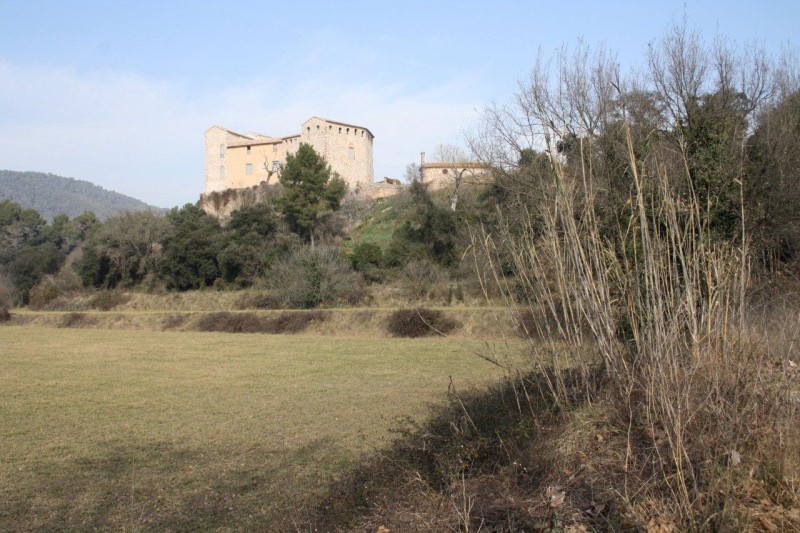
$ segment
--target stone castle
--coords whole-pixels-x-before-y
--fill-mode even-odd
[[[261,201],[269,192],[267,185],[276,183],[289,154],[294,154],[302,143],[311,145],[328,163],[333,171],[348,184],[350,191],[367,199],[375,199],[393,195],[405,187],[399,180],[387,178],[374,183],[373,154],[374,135],[365,127],[313,116],[303,123],[299,134],[282,137],[274,137],[253,132],[239,133],[216,125],[209,128],[204,136],[205,172],[205,191],[200,197],[199,205],[208,213],[224,220],[234,209]],[[433,189],[452,187],[457,179],[466,183],[479,183],[488,176],[488,166],[479,163],[457,161],[427,162],[422,152],[419,169],[419,180]]]
[[[296,152],[301,143],[309,144],[328,162],[332,170],[344,180],[352,191],[363,191],[373,187],[374,172],[373,167],[373,135],[366,127],[316,117],[312,117],[303,123],[299,134],[282,137],[273,137],[257,133],[242,134],[214,125],[205,132],[205,195],[232,189],[245,189],[276,182],[288,155]]]

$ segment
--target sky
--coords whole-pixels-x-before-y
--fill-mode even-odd
[[[718,34],[745,44],[755,42],[774,54],[787,45],[796,46],[800,21],[800,0],[724,1],[709,0],[569,1],[317,1],[85,0],[0,0],[0,169],[47,172],[82,179],[165,208],[196,201],[204,188],[203,133],[212,125],[276,136],[297,134],[303,121],[314,115],[364,126],[373,132],[375,176],[402,178],[407,163],[418,162],[421,150],[432,154],[440,143],[461,144],[486,105],[510,101],[519,81],[527,76],[539,51],[549,55],[565,44],[601,44],[616,53],[624,70],[641,66],[648,44],[664,35],[670,24],[685,19],[709,42]]]

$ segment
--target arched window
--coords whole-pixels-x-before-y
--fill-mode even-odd
[[[225,180],[225,166],[223,165],[222,164],[219,168],[219,176],[221,181]]]
[[[355,151],[353,146],[349,146],[351,147],[348,147],[348,158],[352,160],[356,159],[355,158]]]
[[[246,163],[246,175],[252,175],[253,173],[253,167],[252,163]]]
[[[219,152],[220,158],[224,158],[225,154],[225,149],[226,147],[224,143],[219,145]]]

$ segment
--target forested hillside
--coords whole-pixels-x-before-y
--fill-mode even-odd
[[[151,210],[159,213],[165,210],[145,203],[132,197],[104,189],[87,181],[64,177],[47,173],[0,170],[0,200],[10,200],[26,208],[34,209],[44,218],[50,220],[58,214],[65,214],[72,218],[86,211],[92,211],[101,219],[127,211],[136,211]]]

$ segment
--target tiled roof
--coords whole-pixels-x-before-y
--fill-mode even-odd
[[[248,139],[238,140],[229,144],[228,143],[228,147],[234,147],[251,146],[271,144],[278,144],[283,142],[283,138],[267,137],[265,136],[252,139]]]

